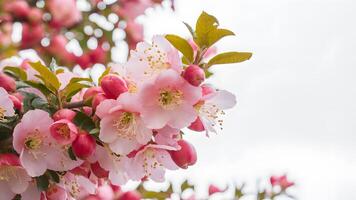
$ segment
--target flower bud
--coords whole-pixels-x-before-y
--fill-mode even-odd
[[[76,126],[70,121],[66,119],[60,119],[62,120],[55,121],[50,127],[50,132],[52,137],[59,143],[63,145],[71,144],[76,138],[77,136],[78,131]]]
[[[104,178],[108,177],[109,172],[102,168],[98,162],[93,163],[91,165],[91,169],[93,173],[94,173],[96,177],[100,178]]]
[[[138,192],[134,191],[126,191],[128,192],[124,192],[118,199],[119,200],[140,200],[141,198],[140,194]]]
[[[18,0],[16,1],[10,1],[4,4],[4,8],[6,12],[9,12],[14,16],[18,18],[25,18],[29,14],[30,8],[27,2],[23,0]]]
[[[86,132],[80,132],[75,139],[72,144],[72,149],[74,153],[77,157],[81,159],[85,159],[92,155],[94,153],[96,145],[96,142],[94,138]]]
[[[188,128],[194,131],[200,132],[205,130],[205,128],[199,117],[197,117],[195,121],[191,123],[191,124]]]
[[[52,118],[56,121],[64,119],[71,121],[73,121],[74,117],[76,116],[76,112],[72,110],[68,109],[62,109],[60,110],[59,110],[54,114]]]
[[[200,66],[194,65],[189,65],[185,70],[183,74],[183,76],[191,85],[195,86],[199,86],[205,79],[205,75],[204,70],[199,67]]]
[[[11,94],[16,97],[16,98],[22,102],[24,99],[23,95],[21,93],[17,92]]]
[[[32,8],[29,12],[28,17],[29,21],[33,24],[36,24],[41,23],[42,16],[42,12],[41,9],[36,8]]]
[[[97,94],[94,98],[92,102],[92,108],[95,110],[98,105],[103,101],[109,98],[104,94]]]
[[[209,184],[209,189],[208,190],[209,196],[210,196],[216,193],[220,193],[226,191],[224,190],[223,190],[212,184],[210,186]]]
[[[84,94],[83,96],[83,100],[85,101],[89,101],[93,99],[97,94],[102,93],[103,93],[103,91],[101,87],[92,87],[88,89],[87,89]]]
[[[107,97],[111,99],[115,99],[121,94],[128,91],[128,88],[126,83],[125,80],[118,76],[114,75],[107,75],[101,79],[101,86],[103,90]]]
[[[70,172],[74,174],[79,175],[86,177],[89,177],[90,175],[90,163],[88,162],[84,162],[84,163],[77,167],[74,167],[76,168],[70,170]]]
[[[20,111],[22,110],[22,103],[17,97],[13,95],[9,95],[9,97],[12,101],[14,105],[14,108]]]
[[[0,87],[2,87],[9,92],[14,92],[16,89],[16,83],[14,79],[3,73],[0,73]]]
[[[4,154],[0,154],[0,166],[6,165],[9,166],[20,166],[20,162],[18,156],[14,154],[10,153],[2,153]]]
[[[180,150],[176,151],[170,151],[170,154],[174,162],[180,167],[184,169],[187,169],[189,165],[190,166],[195,164],[197,160],[197,156],[196,151],[193,145],[184,140],[179,140],[178,143],[181,148]]]

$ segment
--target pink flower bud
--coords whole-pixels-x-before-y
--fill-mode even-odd
[[[52,118],[56,121],[64,119],[71,121],[73,121],[74,117],[76,116],[76,112],[72,110],[68,109],[62,109],[60,110],[59,110],[54,114]]]
[[[187,169],[189,165],[190,166],[195,164],[197,160],[197,156],[196,151],[193,145],[184,140],[179,140],[178,143],[181,148],[180,150],[176,151],[170,151],[170,154],[174,162],[180,167],[184,169]]]
[[[96,162],[91,164],[91,169],[93,173],[94,173],[96,177],[101,178],[107,178],[109,173],[109,172],[105,170],[100,166],[99,162]]]
[[[205,96],[212,93],[216,91],[215,89],[210,86],[206,84],[205,84],[201,86],[202,90],[202,95]]]
[[[73,151],[76,156],[81,159],[85,159],[92,155],[94,153],[96,145],[96,142],[94,138],[86,132],[83,131],[78,134],[77,135],[76,139],[73,141],[72,146]]]
[[[14,105],[14,109],[15,108],[20,111],[22,110],[22,103],[17,97],[13,95],[9,95],[9,97],[12,101]]]
[[[18,156],[14,154],[10,153],[2,153],[4,154],[0,154],[0,166],[6,165],[9,166],[20,166],[20,162]]]
[[[92,102],[92,108],[95,109],[96,109],[97,106],[103,101],[107,99],[108,99],[106,95],[104,94],[97,94],[94,98]]]
[[[103,93],[103,91],[101,87],[92,87],[88,89],[87,89],[84,94],[83,96],[83,100],[85,101],[89,101],[93,99],[97,94],[102,93]]]
[[[90,175],[90,164],[89,162],[85,162],[79,166],[74,168],[75,169],[70,170],[70,172],[74,174],[79,175],[86,177],[89,177]]]
[[[199,86],[205,79],[205,75],[204,70],[199,67],[200,66],[194,65],[189,65],[185,70],[183,74],[183,76],[191,85],[195,86]]]
[[[37,24],[41,22],[42,16],[42,11],[40,9],[36,8],[33,8],[29,11],[28,18],[32,25],[33,24]]]
[[[223,190],[212,184],[210,186],[209,184],[209,189],[208,190],[209,196],[214,195],[212,194],[224,192],[227,190],[225,189]]]
[[[205,128],[199,117],[197,117],[195,121],[192,123],[191,124],[188,128],[194,131],[200,132],[205,130]]]
[[[19,0],[15,1],[10,1],[5,3],[4,5],[4,9],[5,11],[10,13],[17,18],[26,18],[29,13],[30,9],[30,8],[26,1],[22,0]]]
[[[60,119],[62,120],[55,121],[50,127],[50,132],[52,137],[59,143],[63,145],[71,144],[76,138],[77,136],[78,131],[76,126],[70,121],[66,119]]]
[[[272,186],[280,186],[282,190],[285,190],[290,187],[294,185],[295,183],[288,180],[286,175],[282,175],[284,176],[271,176],[270,178],[270,182]]]
[[[0,87],[2,87],[9,92],[14,92],[16,89],[16,83],[14,79],[3,73],[0,73]]]
[[[103,90],[108,98],[115,99],[121,94],[128,91],[128,88],[126,83],[125,80],[120,77],[116,75],[107,75],[101,79],[101,86]]]
[[[21,48],[32,48],[37,45],[40,44],[41,39],[44,37],[44,26],[43,28],[42,24],[30,25],[26,23],[23,23],[22,26],[22,33]]]
[[[16,97],[16,98],[22,102],[24,98],[22,94],[18,92],[13,93],[11,94]]]
[[[124,192],[118,199],[119,200],[140,200],[141,198],[140,194],[138,192],[134,191],[126,191],[128,192]]]
[[[90,195],[82,199],[85,200],[101,200],[101,198],[99,196],[95,195]]]
[[[76,61],[80,66],[83,69],[85,69],[91,66],[92,65],[90,57],[88,54],[84,54],[79,57],[76,57]]]

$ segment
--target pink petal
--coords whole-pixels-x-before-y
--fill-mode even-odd
[[[115,127],[114,126],[114,121],[116,117],[114,116],[106,116],[108,117],[104,117],[100,122],[100,132],[99,137],[101,141],[108,143],[114,142],[114,141],[117,137],[117,131]]]
[[[97,106],[96,111],[96,115],[100,118],[102,119],[103,118],[107,115],[109,114],[109,110],[113,107],[118,105],[118,102],[116,100],[110,99],[108,99],[103,101]]]
[[[0,181],[0,190],[1,198],[5,200],[6,198],[6,200],[9,199],[9,200],[14,198],[16,194],[13,192],[11,190],[8,185],[5,181]]]
[[[10,179],[8,183],[10,187],[10,188],[14,193],[19,194],[25,191],[27,188],[31,179],[28,175],[24,169],[18,167],[18,168],[16,171],[16,175]]]
[[[209,98],[205,101],[208,103],[216,104],[215,105],[222,109],[227,109],[231,108],[236,105],[236,99],[235,95],[225,90],[220,90],[216,92],[211,94],[210,98]]]
[[[163,150],[159,150],[158,152],[159,152],[157,156],[157,160],[165,167],[170,170],[175,170],[179,168],[174,162],[171,157],[169,153],[167,151]]]
[[[23,149],[20,156],[20,160],[22,165],[30,176],[33,177],[35,177],[40,176],[44,174],[47,168],[46,162],[44,162],[42,157],[37,159],[30,153],[27,150]]]
[[[118,137],[114,142],[113,142],[109,144],[110,149],[114,152],[120,155],[126,155],[130,153],[132,151],[139,148],[142,145],[135,140],[130,140]]]
[[[186,104],[181,104],[178,109],[177,109],[170,113],[171,118],[170,119],[168,122],[168,125],[174,128],[180,129],[188,126],[196,119],[197,115],[197,113],[193,106]]]

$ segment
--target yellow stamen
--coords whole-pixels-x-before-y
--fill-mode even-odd
[[[183,94],[180,90],[170,89],[164,89],[159,93],[159,97],[158,101],[160,106],[165,109],[170,110],[174,109],[174,108],[182,103],[183,98]]]

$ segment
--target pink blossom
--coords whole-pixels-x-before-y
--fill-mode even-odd
[[[126,19],[129,20],[133,20],[138,16],[143,14],[146,9],[152,6],[153,6],[153,4],[151,0],[124,0],[119,2],[122,4],[120,6],[115,8],[116,13],[121,17]]]
[[[67,172],[61,179],[60,185],[65,188],[66,193],[67,191],[67,196],[68,200],[74,200],[81,199],[89,195],[90,194],[95,194],[97,185],[92,182],[92,181],[85,177],[80,175],[76,175],[69,172]]]
[[[196,111],[197,111],[199,116],[198,120],[200,120],[204,127],[207,132],[212,132],[216,133],[216,127],[220,127],[222,130],[222,126],[223,120],[221,117],[225,114],[223,110],[231,108],[236,105],[236,96],[231,93],[227,91],[223,90],[216,90],[214,91],[209,93],[203,96],[201,101],[195,105]],[[196,120],[194,123],[198,123]],[[194,125],[198,126],[198,124]]]
[[[106,100],[101,103],[97,108],[97,116],[101,118],[100,125],[101,128],[99,136],[100,140],[104,142],[109,144],[110,149],[114,152],[121,155],[126,155],[150,141],[152,136],[152,130],[147,128],[143,122],[139,113],[141,109],[140,108],[134,98],[127,93],[122,95],[116,100]]]
[[[138,43],[136,49],[130,52],[131,56],[126,66],[127,70],[129,70],[131,75],[135,73],[135,79],[144,80],[150,80],[155,79],[158,74],[165,70],[170,69],[174,70],[180,74],[182,71],[182,66],[180,57],[177,50],[162,36],[154,36],[152,40],[152,44],[145,42]]]
[[[209,195],[210,196],[216,193],[220,193],[224,192],[229,188],[221,189],[213,184],[210,184],[209,187],[208,191]]]
[[[127,22],[125,30],[127,34],[127,38],[129,47],[129,49],[134,49],[136,46],[138,42],[143,41],[144,34],[143,30],[143,26],[141,24],[134,22],[136,21],[131,20],[127,21]]]
[[[23,193],[27,188],[31,179],[31,178],[20,164],[18,157],[14,154],[7,153],[3,154],[0,154],[0,190],[1,198],[4,199],[11,199],[17,194]]]
[[[129,170],[129,174],[133,180],[140,180],[145,177],[150,178],[155,181],[160,182],[164,182],[165,169],[173,170],[178,169],[177,165],[173,161],[170,155],[167,150],[176,150],[175,148],[163,145],[159,145],[149,144],[142,149],[136,153],[135,157],[132,159],[131,164]]]
[[[129,179],[130,178],[127,172],[128,168],[129,160],[130,159],[125,156],[118,155],[112,152],[107,145],[104,145],[104,147],[100,146],[97,146],[95,154],[95,158],[96,158],[100,166],[101,167],[109,172],[108,178],[111,182],[112,184],[117,185],[122,185],[126,183]]]
[[[24,114],[20,123],[16,125],[13,135],[13,146],[16,152],[20,154],[20,160],[22,165],[26,170],[29,175],[33,177],[42,175],[48,169],[59,171],[63,171],[68,170],[80,165],[83,161],[74,161],[69,158],[66,147],[57,145],[54,139],[50,135],[50,126],[53,122],[48,113],[42,110],[35,109],[37,110],[31,110]]]
[[[193,106],[201,97],[201,88],[192,86],[185,80],[174,70],[166,70],[159,75],[154,82],[148,83],[143,87],[139,98],[141,102],[142,106],[141,116],[147,127],[154,129],[158,129],[162,128],[166,125],[179,129],[187,126],[195,120],[198,115]]]
[[[15,115],[14,104],[6,90],[4,88],[0,87],[0,121],[2,121],[5,117],[9,117]]]
[[[40,197],[44,194],[40,191],[39,191],[35,182],[36,181],[31,181],[26,190],[22,193],[21,194],[21,200],[38,200],[43,199]]]
[[[283,176],[271,176],[270,178],[270,182],[272,186],[280,186],[282,190],[284,190],[294,185],[296,183],[289,181],[286,175],[281,175]]]
[[[208,48],[205,53],[203,57],[203,59],[206,59],[211,57],[215,55],[216,55],[217,51],[217,48],[213,46],[213,47]],[[198,46],[197,45],[194,41],[195,40],[189,40],[189,43],[193,49],[194,53],[194,55],[196,55],[198,50]]]
[[[81,12],[78,9],[76,5],[76,1],[74,0],[50,0],[46,2],[48,9],[52,15],[52,17],[53,23],[58,24],[61,26],[69,27],[74,25],[79,22],[82,18]]]
[[[179,129],[175,129],[168,126],[165,126],[164,128],[157,130],[157,134],[155,136],[155,143],[162,145],[170,146],[176,148],[176,149],[180,149],[180,147],[177,142],[180,138],[180,131]]]
[[[53,123],[50,128],[51,136],[59,143],[65,145],[70,144],[76,139],[78,131],[76,126],[70,121],[66,119],[62,119]]]

